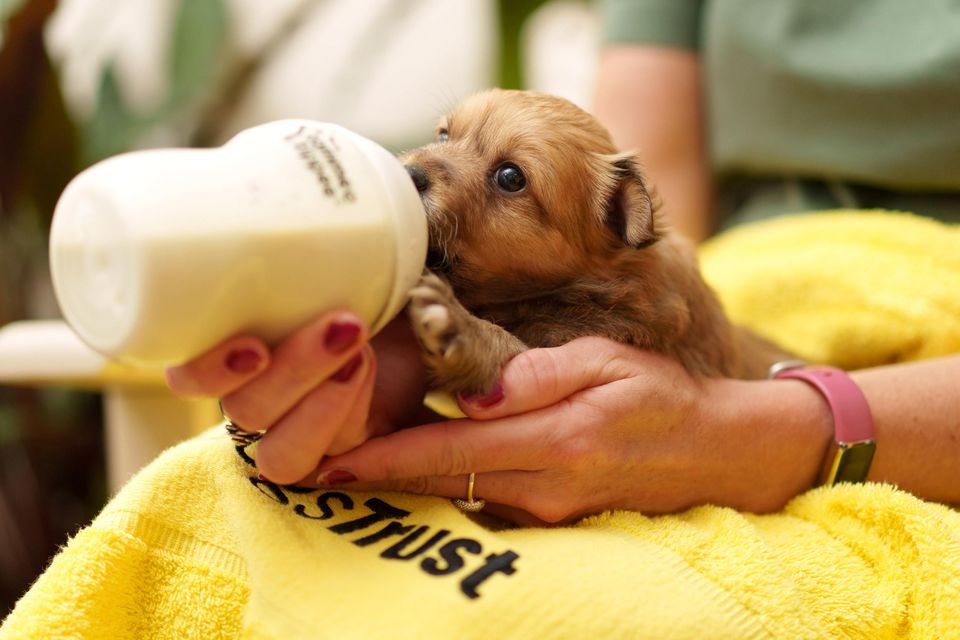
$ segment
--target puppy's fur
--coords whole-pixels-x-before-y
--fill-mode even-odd
[[[774,346],[732,326],[699,273],[692,247],[666,228],[632,154],[618,153],[609,134],[595,119],[565,99],[531,92],[493,90],[469,98],[439,123],[435,142],[401,156],[418,188],[427,213],[430,239],[429,271],[411,294],[410,314],[435,385],[450,391],[483,392],[493,387],[505,362],[527,348],[556,346],[585,335],[600,336],[663,353],[679,361],[690,373],[706,376],[762,377],[770,364],[786,355]]]

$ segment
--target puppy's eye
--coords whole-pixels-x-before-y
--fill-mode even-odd
[[[437,133],[437,142],[443,142],[447,141],[449,137],[449,133],[447,129],[441,127]]]
[[[503,191],[512,193],[521,191],[526,185],[526,179],[520,168],[511,163],[505,163],[496,169],[494,177],[497,184]]]

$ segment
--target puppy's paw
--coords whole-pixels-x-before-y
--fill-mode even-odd
[[[454,364],[462,352],[461,345],[465,328],[469,323],[471,316],[456,299],[452,288],[445,282],[436,276],[428,273],[423,276],[417,286],[410,291],[409,312],[414,330],[428,355],[447,364]]]

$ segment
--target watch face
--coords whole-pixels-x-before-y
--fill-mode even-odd
[[[840,446],[837,452],[837,460],[835,464],[835,475],[830,484],[835,484],[840,482],[859,483],[865,481],[875,452],[876,446],[873,441],[865,441]]]

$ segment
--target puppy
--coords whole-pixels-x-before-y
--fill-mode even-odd
[[[400,156],[419,192],[427,214],[429,233],[428,271],[411,293],[409,312],[435,386],[451,392],[486,392],[496,383],[503,364],[527,348],[558,346],[583,335],[601,336],[673,357],[694,375],[762,378],[768,366],[787,355],[768,343],[732,326],[699,273],[692,246],[667,230],[632,153],[618,153],[608,132],[590,115],[564,99],[534,92],[491,90],[467,100],[439,122],[434,142]]]

